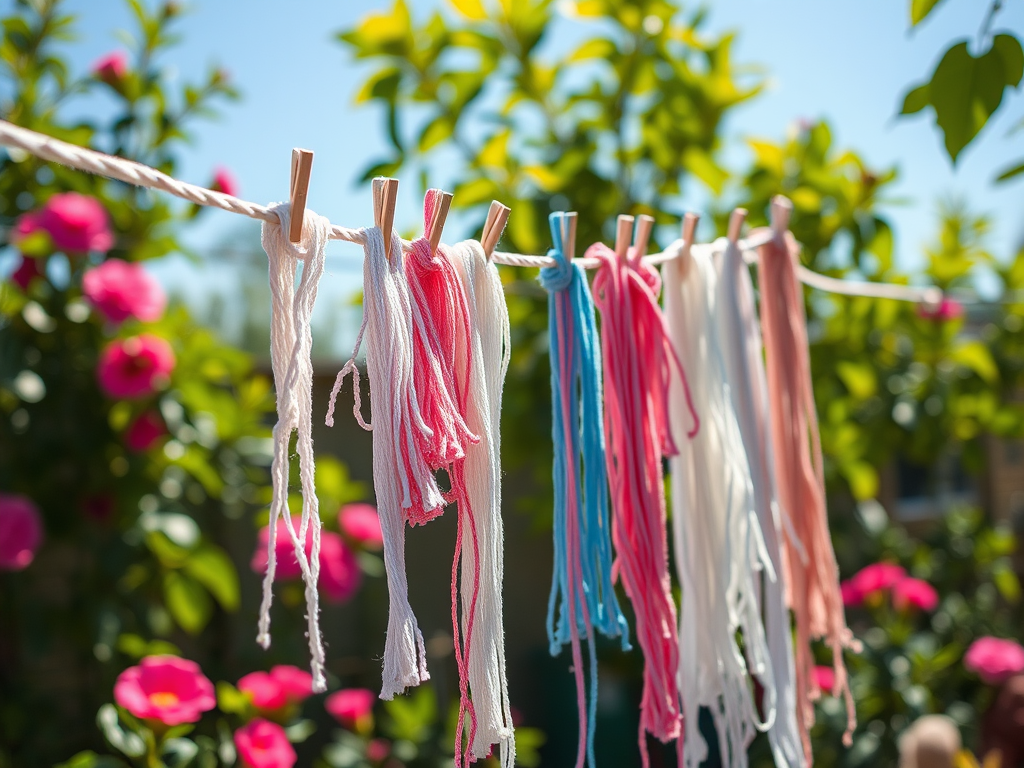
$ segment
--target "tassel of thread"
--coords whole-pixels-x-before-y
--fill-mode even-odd
[[[764,580],[762,603],[770,659],[775,678],[775,696],[773,700],[765,690],[765,707],[774,706],[776,717],[768,735],[776,765],[788,768],[805,768],[808,764],[803,749],[797,712],[795,667],[790,617],[785,600],[785,551],[781,548],[785,529],[792,530],[792,525],[777,502],[774,474],[774,461],[769,422],[767,386],[762,355],[762,345],[750,275],[738,246],[729,242],[720,263],[717,311],[721,337],[728,342],[722,345],[728,386],[733,401],[753,483],[754,502],[769,557],[777,578]],[[794,537],[799,556],[806,560],[802,544]]]
[[[546,621],[551,655],[556,657],[566,644],[571,646],[580,727],[576,767],[582,767],[584,759],[593,768],[598,676],[593,632],[596,628],[608,637],[621,637],[623,650],[629,650],[628,628],[613,587],[604,432],[601,413],[601,358],[593,301],[582,267],[571,263],[564,253],[562,238],[564,213],[552,213],[549,218],[554,247],[547,255],[556,260],[556,266],[542,268],[539,279],[548,294],[552,413],[554,508],[554,568]],[[590,686],[588,706],[580,639],[589,640]]]
[[[389,594],[389,610],[380,699],[389,700],[409,687],[429,679],[423,638],[409,601],[405,556],[406,510],[412,508],[415,497],[419,509],[442,507],[445,503],[429,465],[418,448],[422,436],[431,434],[420,412],[414,382],[412,305],[403,263],[400,238],[394,233],[391,246],[392,259],[386,257],[382,232],[376,227],[365,230],[363,273],[363,321],[352,356],[339,373],[332,394],[326,424],[333,425],[333,405],[346,374],[353,373],[354,413],[360,425],[373,431],[373,466],[374,488],[383,534],[385,563]],[[354,360],[365,337],[366,363],[372,392],[370,424],[363,420],[360,413],[358,369]]]
[[[457,528],[451,580],[451,612],[455,658],[459,674],[460,701],[456,733],[455,765],[471,763],[478,724],[474,701],[470,697],[469,661],[471,657],[481,579],[479,550],[480,538],[472,500],[467,494],[465,461],[468,447],[481,441],[466,424],[473,363],[472,356],[458,351],[468,348],[471,331],[471,318],[463,285],[446,246],[440,245],[432,254],[429,240],[424,236],[414,241],[406,262],[413,313],[414,340],[413,344],[415,388],[428,426],[433,435],[419,446],[432,469],[446,469],[452,487],[446,499],[458,503]],[[424,223],[427,230],[439,201],[441,190],[431,189],[426,194],[424,204]],[[410,524],[423,524],[442,513],[444,509],[420,510],[413,508],[407,512]],[[460,608],[460,563],[469,565],[461,574],[465,595]],[[462,735],[467,716],[469,720],[468,740],[463,751]],[[464,554],[467,529],[472,553]]]
[[[507,680],[504,642],[502,589],[504,550],[501,510],[500,423],[502,392],[511,349],[510,328],[504,293],[496,266],[488,261],[479,242],[467,240],[452,247],[451,258],[459,272],[468,302],[471,333],[467,341],[458,335],[458,369],[469,371],[467,422],[471,431],[481,439],[467,446],[465,460],[454,465],[464,469],[463,481],[467,504],[459,503],[460,517],[471,509],[475,512],[475,546],[462,548],[462,604],[473,601],[472,593],[477,593],[472,646],[467,648],[470,688],[477,719],[477,732],[470,740],[473,757],[486,758],[493,744],[498,744],[501,768],[513,768],[515,761],[515,742]],[[472,589],[465,573],[477,574]]]
[[[288,239],[290,205],[285,202],[270,207],[279,221],[263,223],[262,244],[268,256],[272,306],[271,329],[271,359],[276,393],[278,421],[273,430],[272,495],[269,520],[268,559],[259,618],[257,642],[265,649],[270,645],[270,611],[276,567],[276,541],[279,519],[283,519],[304,581],[307,615],[307,630],[314,692],[325,691],[324,652],[319,625],[318,580],[321,524],[314,480],[314,459],[312,443],[312,409],[311,316],[325,262],[325,250],[331,227],[327,219],[307,210],[303,222],[301,244],[292,244]],[[299,457],[302,509],[300,527],[296,532],[287,504],[290,465],[289,444],[293,430],[297,432],[296,450]],[[295,288],[296,270],[302,262],[300,283]],[[312,550],[307,554],[305,544],[308,539]]]
[[[593,285],[595,302],[602,315],[602,342],[605,394],[605,429],[608,442],[606,462],[610,483],[613,517],[613,541],[617,555],[615,569],[635,610],[637,637],[645,659],[644,680],[638,741],[644,768],[650,764],[646,741],[648,731],[664,743],[680,737],[681,715],[677,677],[679,650],[675,610],[669,574],[662,458],[677,453],[669,427],[668,394],[673,362],[678,367],[657,298],[661,283],[656,271],[644,264],[636,251],[623,261],[601,243],[590,246],[586,255],[601,260]],[[689,387],[680,367],[679,373],[692,417],[691,438],[699,428],[697,414],[689,400]]]
[[[832,651],[835,680],[833,694],[845,698],[848,718],[844,744],[851,744],[856,717],[843,656],[843,649],[860,649],[845,621],[836,561],[828,529],[820,439],[812,387],[803,295],[795,271],[798,247],[790,234],[761,246],[759,257],[759,283],[762,300],[761,319],[767,362],[767,379],[779,498],[782,507],[792,515],[795,532],[807,553],[803,560],[793,549],[793,543],[787,540],[789,572],[786,576],[790,605],[796,618],[796,641],[795,652],[798,711],[801,717],[802,737],[807,763],[813,763],[809,730],[814,721],[813,701],[821,695],[813,672],[815,663],[810,645],[812,639],[822,638]]]
[[[696,768],[707,759],[708,748],[698,726],[701,707],[709,709],[718,735],[723,765],[738,768],[747,767],[747,748],[758,730],[766,730],[775,718],[774,705],[765,710],[766,723],[760,723],[748,684],[748,672],[759,680],[771,702],[775,698],[775,685],[761,618],[757,583],[763,571],[775,579],[762,539],[754,508],[752,481],[725,379],[722,344],[715,321],[716,277],[710,254],[691,254],[684,278],[681,258],[665,264],[665,313],[673,344],[685,369],[702,371],[692,387],[693,403],[702,416],[701,431],[690,441],[680,441],[678,454],[670,460],[672,479],[672,518],[675,537],[675,562],[681,586],[679,682],[685,717],[684,764]],[[672,423],[677,432],[687,428],[688,414],[680,383],[672,382]]]

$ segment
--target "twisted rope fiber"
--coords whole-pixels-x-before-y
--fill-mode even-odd
[[[264,579],[257,640],[265,649],[270,645],[270,610],[276,567],[277,520],[283,518],[304,580],[313,689],[316,693],[326,690],[324,671],[324,651],[319,626],[318,581],[321,525],[314,481],[314,458],[312,442],[312,407],[311,318],[319,281],[323,273],[329,228],[328,220],[308,210],[304,216],[301,245],[289,243],[287,236],[290,208],[286,202],[269,207],[275,221],[263,222],[262,242],[268,256],[272,305],[271,332],[271,359],[276,393],[278,421],[273,430],[272,495],[268,534],[268,565]],[[288,507],[289,444],[293,430],[297,432],[302,504],[300,529],[296,533]],[[302,274],[296,289],[296,268],[302,261]],[[307,537],[311,540],[311,552],[307,555],[305,548]]]
[[[601,357],[593,301],[583,269],[565,257],[562,233],[565,213],[552,213],[549,218],[554,248],[548,253],[558,266],[542,268],[538,279],[548,292],[552,414],[554,509],[553,541],[555,558],[547,616],[547,629],[551,655],[556,656],[567,643],[571,646],[580,727],[576,766],[580,768],[585,757],[590,768],[595,766],[594,746],[598,680],[594,628],[609,637],[621,637],[623,650],[629,650],[628,629],[613,587],[604,432],[601,411]],[[588,707],[580,640],[588,639],[590,686]]]
[[[469,306],[471,336],[457,336],[459,360],[471,358],[468,406],[468,426],[481,440],[467,446],[465,461],[455,463],[455,471],[462,471],[467,503],[459,502],[460,511],[472,509],[475,517],[476,546],[462,548],[462,604],[472,601],[469,573],[478,573],[478,602],[470,615],[475,617],[472,646],[468,648],[469,684],[478,724],[475,738],[470,738],[473,756],[482,759],[488,755],[492,744],[498,744],[501,768],[512,768],[515,761],[515,744],[505,660],[502,588],[504,565],[503,528],[501,510],[500,426],[502,392],[511,352],[510,325],[504,294],[497,268],[486,257],[479,242],[471,240],[454,245],[449,252],[464,287]]]
[[[605,392],[605,429],[608,441],[606,459],[611,491],[613,519],[613,540],[618,557],[615,566],[635,610],[637,635],[644,657],[644,680],[638,740],[644,768],[650,765],[645,734],[649,732],[664,743],[679,738],[681,715],[677,679],[679,648],[675,606],[669,577],[662,458],[677,453],[669,428],[668,391],[673,369],[680,377],[690,409],[693,437],[700,425],[689,395],[689,386],[668,337],[668,331],[656,297],[661,285],[656,271],[642,263],[636,251],[621,261],[607,246],[597,242],[586,253],[602,261],[593,283],[595,302],[602,315],[602,344]]]
[[[803,750],[796,707],[796,685],[792,635],[785,597],[783,535],[787,531],[803,559],[807,557],[794,532],[788,517],[777,502],[768,409],[768,399],[762,352],[762,345],[751,278],[738,247],[730,243],[723,255],[718,284],[718,322],[722,338],[734,340],[723,348],[727,384],[732,397],[751,476],[756,510],[775,579],[764,578],[761,605],[775,685],[774,699],[765,692],[765,706],[775,708],[775,720],[767,734],[777,766],[791,768],[804,768],[807,764]]]
[[[675,561],[681,586],[679,683],[685,716],[684,765],[696,768],[708,757],[708,747],[699,729],[699,711],[706,707],[713,718],[724,766],[747,768],[747,748],[758,731],[767,731],[775,719],[775,682],[760,611],[758,588],[762,572],[775,579],[756,516],[750,473],[726,382],[721,350],[724,341],[715,322],[717,280],[712,259],[702,252],[685,261],[673,260],[664,265],[664,303],[670,338],[685,370],[702,372],[692,383],[693,404],[701,415],[701,430],[689,440],[680,439],[678,454],[670,459]],[[680,383],[672,381],[670,406],[674,431],[680,435],[688,426],[687,404]],[[748,683],[748,674],[759,681],[769,702],[764,711],[765,723],[759,720]]]
[[[821,695],[814,673],[815,662],[810,644],[813,638],[822,638],[832,651],[835,676],[833,695],[844,697],[847,710],[847,728],[843,742],[849,745],[857,721],[842,650],[860,648],[845,622],[836,561],[828,528],[820,438],[812,387],[804,304],[795,269],[798,247],[789,232],[762,246],[759,262],[759,283],[761,290],[761,324],[764,337],[772,437],[774,443],[779,499],[783,508],[792,514],[795,531],[807,553],[802,561],[789,539],[786,580],[789,604],[796,617],[796,645],[795,649],[797,706],[802,723],[802,739],[807,763],[813,765],[809,730],[814,721],[813,701]]]

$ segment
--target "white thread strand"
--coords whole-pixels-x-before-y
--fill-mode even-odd
[[[471,367],[467,419],[470,430],[481,437],[478,443],[469,445],[466,450],[466,490],[475,516],[480,557],[480,584],[469,659],[469,680],[477,721],[477,733],[471,748],[474,756],[480,760],[489,754],[492,744],[498,743],[502,768],[512,768],[515,761],[515,743],[507,683],[503,623],[503,526],[501,512],[500,419],[503,386],[511,350],[510,325],[503,289],[495,266],[488,261],[479,242],[470,240],[457,244],[451,248],[452,258],[465,288],[471,319],[470,348],[457,350],[461,362],[471,355]],[[474,548],[470,542],[463,542],[461,564],[463,605],[470,605],[474,585],[468,575],[474,572]]]
[[[268,256],[272,304],[271,327],[271,359],[276,393],[278,421],[273,430],[274,452],[272,467],[273,498],[270,509],[267,569],[264,580],[257,641],[266,649],[270,643],[270,611],[276,567],[277,522],[283,518],[304,581],[313,690],[317,693],[327,689],[324,672],[324,651],[319,628],[319,605],[317,587],[319,572],[320,530],[319,506],[315,491],[311,412],[312,408],[311,317],[320,279],[324,270],[325,250],[330,228],[328,220],[310,211],[305,212],[300,245],[290,243],[286,235],[289,225],[289,204],[280,202],[267,208],[275,219],[263,223],[262,242]],[[296,533],[288,507],[289,461],[289,443],[293,431],[297,431],[296,449],[299,456],[300,480],[303,500],[300,528]],[[308,556],[305,550],[307,535],[311,540],[311,551]],[[301,262],[299,285],[295,287],[296,271]]]
[[[710,254],[693,253],[682,276],[680,260],[669,261],[664,268],[665,311],[671,338],[684,369],[701,373],[690,378],[693,406],[701,416],[700,430],[688,440],[689,412],[680,382],[673,380],[669,410],[680,453],[671,459],[673,520],[677,572],[681,583],[679,684],[685,715],[684,764],[696,768],[707,758],[708,748],[699,728],[699,708],[707,706],[716,725],[723,765],[733,768],[747,767],[747,748],[758,730],[768,730],[775,716],[774,708],[765,708],[766,723],[760,723],[748,685],[747,674],[757,677],[773,701],[775,684],[759,608],[756,583],[763,569],[776,578],[762,543],[754,508],[752,484],[741,439],[726,384],[718,334],[714,320],[716,279]],[[735,638],[741,631],[746,659]]]
[[[766,378],[762,356],[762,345],[751,278],[738,248],[731,246],[726,248],[719,266],[718,315],[727,379],[752,477],[755,506],[776,580],[765,579],[761,595],[769,653],[775,676],[775,721],[767,735],[778,768],[804,768],[807,764],[802,745],[797,711],[795,666],[789,613],[786,606],[782,538],[784,529],[795,539],[792,525],[779,507],[774,483],[775,473],[769,422]]]

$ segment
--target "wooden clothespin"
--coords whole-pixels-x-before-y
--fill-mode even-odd
[[[788,230],[790,218],[793,206],[790,200],[784,196],[780,195],[776,195],[772,199],[770,207],[770,216],[771,228],[776,237],[781,237]]]
[[[495,200],[491,203],[481,236],[481,244],[487,259],[491,258],[502,233],[507,223],[510,213],[510,208]]]
[[[294,147],[291,158],[290,191],[289,197],[290,211],[289,242],[299,243],[301,238],[313,157],[313,151]]]
[[[648,248],[651,235],[655,221],[653,217],[645,214],[640,214],[636,220],[636,230],[634,242],[634,246],[637,258],[641,258],[646,255]]]
[[[448,214],[451,204],[453,198],[452,194],[440,190],[436,190],[438,197],[437,203],[427,235],[430,246],[430,253],[432,257],[440,242],[442,230]]]
[[[691,250],[695,237],[696,228],[700,218],[698,214],[688,212],[684,216],[682,224],[682,248],[680,252],[680,270],[681,274],[685,275],[691,260]]]
[[[396,178],[376,177],[373,182],[374,225],[382,230],[386,258],[390,259],[391,254],[392,234],[397,201],[399,182]]]
[[[734,244],[738,243],[740,236],[743,224],[747,215],[747,211],[742,208],[736,208],[732,213],[730,217],[727,235],[728,240]]]
[[[616,256],[620,259],[625,259],[628,254],[628,250],[632,237],[634,221],[634,217],[629,215],[619,215],[617,218],[617,225],[615,247]]]
[[[575,257],[575,250],[578,214],[575,212],[570,212],[565,214],[562,221],[563,254],[569,262]]]

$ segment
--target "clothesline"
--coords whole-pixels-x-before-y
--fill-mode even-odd
[[[167,174],[140,163],[74,145],[0,119],[0,145],[22,151],[42,159],[137,186],[160,190],[201,206],[214,207],[264,221],[277,221],[277,217],[265,206],[175,179]],[[923,287],[884,283],[850,281],[822,275],[799,264],[798,277],[806,285],[824,291],[846,295],[902,300],[935,306],[941,303],[944,295],[941,289],[931,286]],[[500,264],[531,268],[554,266],[554,260],[546,256],[517,254],[495,250],[492,261]],[[748,264],[756,260],[756,248],[770,240],[772,235],[769,229],[756,229],[738,243]],[[332,224],[330,238],[362,245],[366,242],[365,231]],[[644,257],[647,264],[660,264],[678,257],[683,251],[683,241],[677,240],[661,252]],[[690,246],[692,251],[709,250],[714,253],[723,251],[726,241],[724,237],[710,243]],[[597,259],[579,258],[574,261],[585,268],[597,268]],[[411,249],[411,241],[402,240],[403,251]]]

